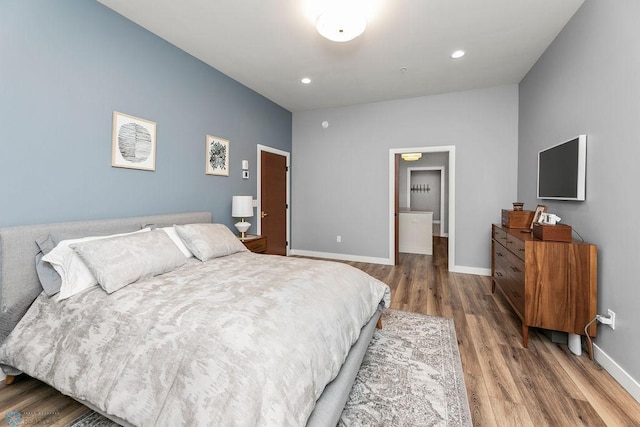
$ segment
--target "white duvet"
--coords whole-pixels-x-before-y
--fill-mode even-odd
[[[235,426],[299,426],[304,425],[324,387],[336,376],[351,346],[358,338],[361,328],[373,314],[382,299],[389,305],[389,287],[355,268],[339,263],[253,254],[244,252],[202,263],[192,262],[170,273],[130,285],[109,296],[97,286],[60,303],[43,294],[34,303],[27,314],[0,348],[0,364],[11,366],[46,382],[66,394],[90,403],[103,412],[140,426],[216,425]]]

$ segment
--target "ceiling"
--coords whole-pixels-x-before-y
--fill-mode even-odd
[[[316,1],[326,5],[330,0],[97,0],[101,3],[204,62],[292,112],[413,97],[517,83],[522,79],[585,0],[364,0],[369,7],[367,28],[363,35],[347,43],[331,42],[316,33],[314,21],[318,16]],[[466,50],[466,56],[456,60],[448,56],[456,49]],[[313,81],[306,86],[299,81],[307,76]]]

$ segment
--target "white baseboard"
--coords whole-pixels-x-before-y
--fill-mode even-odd
[[[640,384],[623,369],[607,354],[601,349],[597,345],[593,344],[594,358],[633,398],[640,403]]]
[[[487,276],[491,276],[491,269],[474,267],[462,266],[458,265],[454,265],[450,270],[450,271],[458,273],[471,274],[476,275]]]
[[[393,265],[393,262],[386,258],[382,258],[361,256],[347,254],[331,253],[312,251],[293,249],[291,249],[289,253],[291,255],[305,256],[318,258],[322,258],[345,261],[362,262],[367,263],[387,265]]]
[[[394,265],[392,261],[386,258],[380,258],[346,254],[319,252],[295,249],[291,249],[289,255],[305,256],[309,257],[331,259],[335,260],[359,262],[387,265]],[[487,276],[491,276],[491,269],[483,268],[462,266],[456,265],[449,271],[460,273]]]

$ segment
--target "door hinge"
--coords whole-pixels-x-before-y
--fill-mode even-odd
[[[287,246],[289,246],[289,242],[287,241],[285,242],[285,246],[289,247]]]
[[[285,166],[285,171],[289,172],[287,171],[289,171],[289,167],[287,166]]]
[[[288,204],[285,204],[285,209],[288,209],[289,208]]]

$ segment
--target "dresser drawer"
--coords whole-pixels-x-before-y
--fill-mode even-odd
[[[516,280],[507,272],[507,278],[498,282],[501,289],[506,298],[521,319],[524,319],[524,309],[525,305],[524,290],[524,284]]]
[[[525,267],[524,262],[518,258],[512,253],[508,251],[506,258],[507,264],[505,268],[507,272],[516,282],[521,290],[520,292],[524,295],[525,272],[524,273]]]
[[[524,310],[525,304],[524,293],[525,285],[524,262],[514,254],[498,243],[494,243],[493,248],[493,279],[504,295],[507,300],[521,319],[524,319]]]
[[[507,234],[506,231],[494,225],[492,227],[492,238],[501,244],[506,247]]]
[[[507,233],[506,240],[506,245],[507,249],[517,256],[519,259],[524,260],[525,258],[525,242]]]

